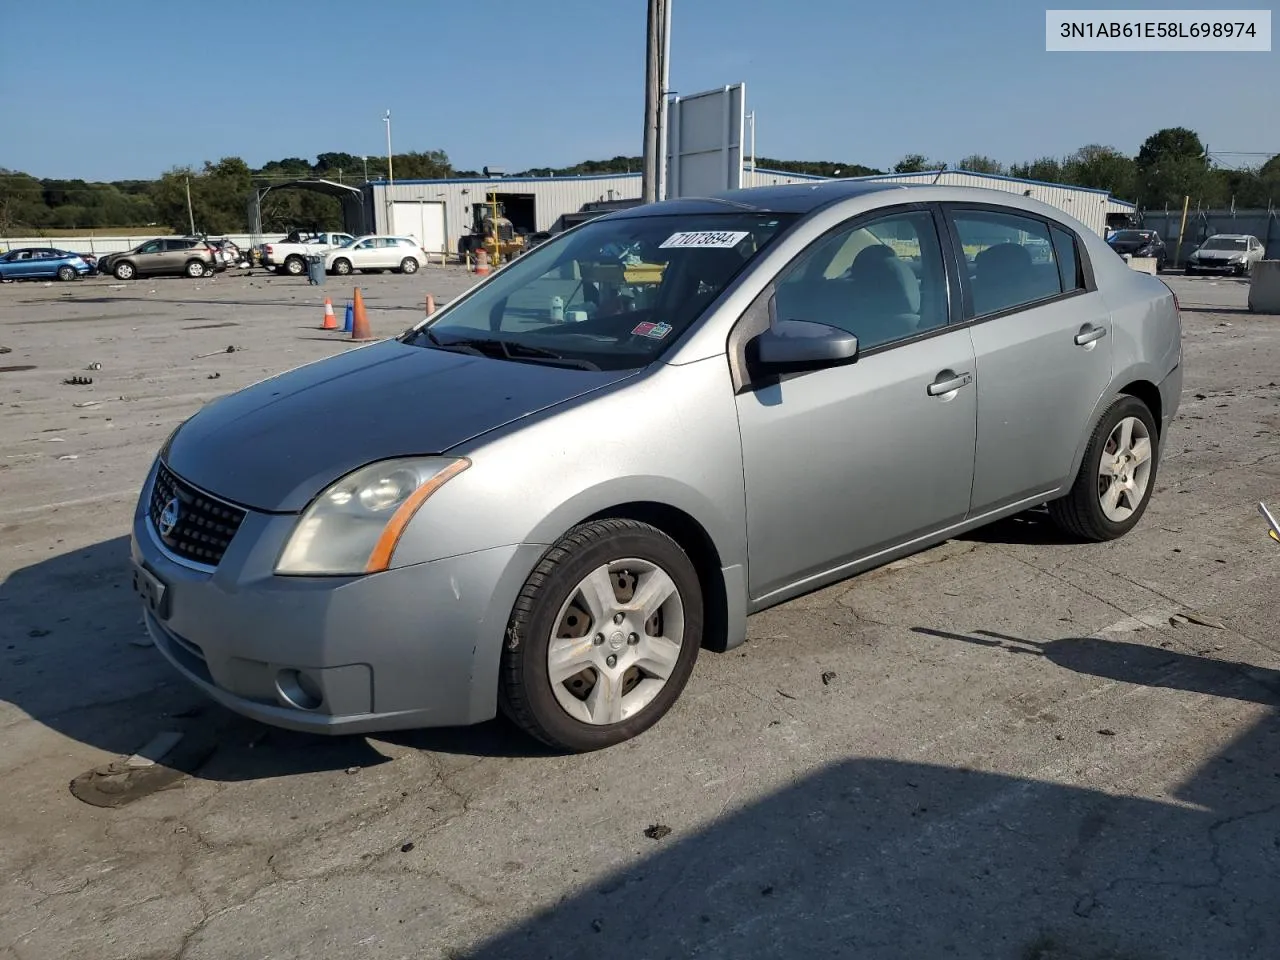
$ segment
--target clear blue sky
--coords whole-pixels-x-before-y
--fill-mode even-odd
[[[101,179],[155,176],[171,167],[238,154],[253,166],[287,155],[312,159],[320,151],[385,154],[383,112],[391,109],[395,150],[444,149],[457,168],[555,166],[641,151],[645,0],[487,0],[469,5],[428,0],[380,0],[363,8],[349,0],[178,5],[138,0],[50,3],[6,2],[0,24],[0,165],[41,176]],[[953,162],[975,152],[1011,163],[1099,142],[1130,152],[1159,127],[1182,124],[1198,131],[1213,151],[1280,151],[1280,54],[1052,54],[1044,52],[1044,4],[1022,0],[853,2],[841,0],[747,4],[739,0],[673,0],[671,86],[684,94],[743,80],[758,121],[758,154],[789,159],[836,160],[885,167],[910,151]],[[1174,6],[1129,0],[1124,8]],[[1080,7],[1117,7],[1097,0]]]

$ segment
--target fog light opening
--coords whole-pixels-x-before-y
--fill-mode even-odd
[[[292,669],[278,671],[276,685],[278,696],[289,705],[298,709],[308,711],[315,711],[323,704],[323,694],[318,684],[304,672]]]

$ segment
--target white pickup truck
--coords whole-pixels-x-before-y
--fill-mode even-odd
[[[301,276],[307,272],[307,264],[306,257],[311,254],[324,254],[354,239],[351,235],[343,233],[326,233],[304,234],[294,231],[280,241],[262,245],[262,265],[295,276]]]

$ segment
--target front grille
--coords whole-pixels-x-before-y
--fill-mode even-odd
[[[148,512],[157,535],[166,547],[177,557],[212,567],[219,563],[245,517],[245,511],[213,498],[180,479],[161,462],[155,479]]]

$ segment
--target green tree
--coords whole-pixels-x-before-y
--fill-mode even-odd
[[[1185,195],[1193,200],[1206,199],[1211,189],[1210,167],[1204,145],[1197,133],[1185,127],[1172,127],[1157,131],[1144,142],[1136,158],[1137,194],[1139,204],[1150,208],[1180,205]]]
[[[1019,164],[1012,164],[1009,169],[1009,174],[1016,178],[1035,180],[1051,183],[1064,183],[1068,182],[1062,163],[1055,157],[1042,157],[1033,161]]]
[[[946,165],[941,161],[931,160],[922,154],[908,154],[898,161],[893,168],[894,173],[916,173],[942,169]]]
[[[957,165],[958,169],[970,172],[997,175],[1004,175],[1006,170],[1003,164],[992,158],[982,155],[975,154],[962,159]]]
[[[1107,190],[1116,198],[1129,199],[1135,197],[1137,182],[1137,171],[1134,160],[1112,147],[1095,144],[1090,144],[1080,148],[1068,156],[1063,165],[1065,182],[1079,186]]]

